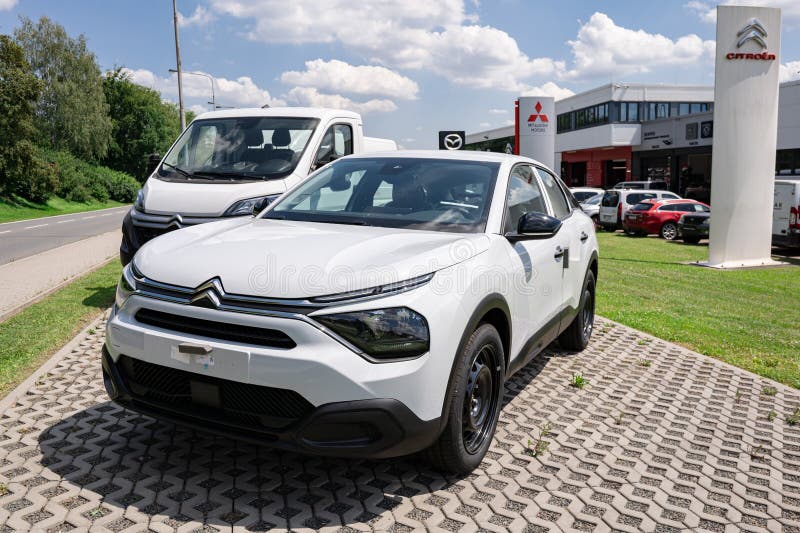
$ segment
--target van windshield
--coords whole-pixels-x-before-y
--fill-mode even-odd
[[[283,178],[293,172],[304,152],[319,120],[314,118],[296,117],[237,117],[197,120],[190,125],[164,159],[158,170],[160,179],[173,180],[201,179],[206,180],[255,180]]]

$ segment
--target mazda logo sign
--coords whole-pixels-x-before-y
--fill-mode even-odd
[[[463,142],[461,136],[457,134],[450,134],[445,136],[444,140],[445,148],[449,150],[459,150],[463,146]]]
[[[464,149],[465,143],[465,131],[439,131],[439,149],[452,151]]]

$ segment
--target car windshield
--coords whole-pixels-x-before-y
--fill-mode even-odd
[[[319,120],[314,118],[294,117],[238,117],[197,120],[190,125],[164,159],[158,170],[158,177],[168,180],[202,179],[207,180],[256,180],[282,178],[290,174],[298,163]]]
[[[594,197],[598,194],[596,191],[571,191],[574,197],[580,202],[585,203],[587,199]]]
[[[587,205],[599,205],[604,195],[604,193],[595,193],[594,196],[589,197],[581,202],[584,204]]]
[[[299,187],[287,193],[262,215],[262,218],[456,232],[481,232],[485,230],[492,194],[500,164],[491,162],[420,158],[394,158],[376,157],[345,159],[336,161],[315,174]]]

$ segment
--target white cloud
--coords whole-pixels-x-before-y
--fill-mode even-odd
[[[523,90],[521,96],[551,96],[558,100],[574,95],[575,93],[571,90],[567,88],[561,87],[552,82],[547,82],[539,86],[533,87],[529,87]]]
[[[780,79],[780,82],[792,81],[800,79],[800,61],[792,61],[787,63],[780,65],[780,71],[779,75]]]
[[[503,109],[493,108],[488,111],[490,115],[491,114],[496,115],[500,115],[509,113],[509,109]]]
[[[183,27],[195,26],[202,27],[207,25],[214,20],[215,16],[209,9],[202,5],[198,5],[190,16],[186,16],[179,12],[178,15],[178,21],[180,26]]]
[[[409,100],[416,99],[419,88],[418,84],[409,78],[387,68],[379,66],[354,66],[339,60],[325,61],[321,59],[305,62],[306,70],[301,72],[297,71],[284,72],[280,78],[283,83],[307,87],[313,87],[317,89],[352,94],[384,96]]]
[[[252,40],[273,43],[337,43],[360,54],[371,62],[397,69],[426,70],[447,78],[454,84],[517,91],[524,85],[523,81],[535,76],[552,76],[564,65],[549,58],[531,58],[521,51],[515,39],[505,32],[494,27],[477,25],[477,18],[466,13],[463,0],[405,0],[401,3],[382,0],[329,0],[321,10],[317,0],[294,0],[290,3],[277,0],[209,0],[212,11],[253,22],[246,34]]]
[[[250,77],[243,76],[233,80],[222,78],[215,78],[215,92],[217,104],[239,107],[260,107],[265,104],[272,106],[285,105],[282,100],[273,98],[267,90],[258,87]],[[126,68],[122,70],[128,74],[135,83],[154,89],[160,92],[163,97],[172,101],[177,101],[177,75],[173,73],[168,77],[162,77],[146,69],[131,70]],[[187,105],[200,105],[208,111],[209,107],[205,103],[211,100],[211,85],[208,78],[183,73],[183,93]]]
[[[784,22],[795,23],[800,21],[800,3],[796,0],[730,0],[723,2],[723,5],[741,5],[761,7],[774,7],[781,8],[781,14]],[[695,12],[700,19],[705,22],[712,23],[716,23],[716,4],[700,0],[692,0],[685,4],[685,7]]]
[[[300,106],[319,107],[323,107],[348,110],[364,114],[376,112],[391,112],[396,110],[397,106],[393,101],[386,99],[373,99],[363,102],[356,102],[344,96],[336,94],[325,94],[312,87],[294,87],[284,96],[287,100]]]
[[[573,68],[564,74],[564,78],[571,79],[595,77],[623,76],[628,74],[650,72],[654,67],[666,65],[685,65],[692,64],[704,59],[712,60],[716,44],[710,40],[705,41],[695,34],[689,34],[673,40],[660,34],[652,34],[642,30],[633,30],[616,25],[612,19],[605,14],[597,12],[579,29],[576,40],[568,41],[573,53]]]
[[[0,11],[9,10],[13,9],[17,4],[19,0],[0,0]]]

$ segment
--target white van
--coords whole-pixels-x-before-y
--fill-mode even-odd
[[[600,203],[599,216],[599,225],[604,229],[613,231],[620,228],[625,215],[630,208],[643,200],[650,199],[680,199],[681,197],[673,192],[662,190],[618,189],[612,189],[605,192]]]
[[[782,178],[775,181],[774,190],[774,200],[772,230],[772,242],[773,246],[794,247],[800,247],[800,180],[787,180]]]
[[[123,264],[127,264],[139,248],[150,239],[172,230],[229,217],[249,216],[260,211],[281,194],[320,167],[345,155],[398,149],[394,141],[364,137],[361,115],[353,112],[332,109],[291,107],[223,110],[202,114],[187,127],[149,177],[123,222],[120,258]]]

